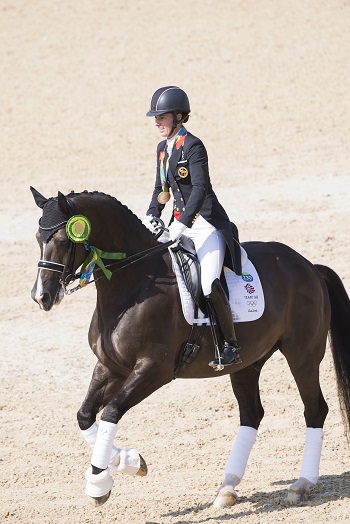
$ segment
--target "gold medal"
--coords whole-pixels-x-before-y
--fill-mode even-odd
[[[178,175],[182,178],[186,178],[187,177],[189,173],[188,174],[188,169],[186,167],[180,166],[182,167],[179,167],[178,171]]]
[[[160,204],[166,204],[170,199],[170,195],[169,191],[163,191],[158,195],[157,199]]]

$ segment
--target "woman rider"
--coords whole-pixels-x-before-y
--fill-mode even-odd
[[[193,241],[201,268],[201,282],[203,293],[213,308],[224,339],[221,355],[221,365],[228,365],[240,362],[240,348],[237,342],[230,306],[225,292],[221,284],[220,279],[223,263],[235,270],[237,274],[241,274],[240,251],[238,240],[233,238],[233,226],[213,190],[209,176],[207,151],[201,140],[187,131],[183,124],[189,120],[190,106],[187,94],[177,86],[168,86],[158,89],[153,95],[147,116],[154,117],[156,126],[164,140],[157,145],[157,168],[155,185],[150,205],[142,223],[151,229],[151,222],[154,217],[160,218],[166,202],[170,199],[169,187],[173,196],[173,213],[169,228],[169,236],[159,239],[166,242],[167,240],[178,241],[181,235],[185,235]],[[219,358],[208,363],[214,368],[219,364]]]

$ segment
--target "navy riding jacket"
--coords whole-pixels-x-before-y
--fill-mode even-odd
[[[241,274],[241,260],[237,226],[231,223],[228,216],[213,190],[209,174],[207,150],[201,140],[187,131],[183,145],[177,149],[175,145],[170,158],[168,174],[168,182],[174,198],[174,212],[171,222],[174,217],[182,223],[191,228],[199,214],[223,234],[227,247],[225,256],[224,265],[234,270],[237,274]],[[165,151],[164,165],[166,165],[167,156],[166,149],[166,139],[158,144],[157,151],[157,168],[155,186],[147,214],[160,218],[165,205],[158,202],[157,198],[162,189],[160,174],[160,153]],[[179,168],[186,168],[185,177],[181,177],[178,172],[185,173]]]

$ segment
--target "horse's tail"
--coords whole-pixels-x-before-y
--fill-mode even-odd
[[[330,342],[334,363],[341,411],[346,434],[349,440],[350,430],[350,299],[339,276],[333,270],[326,266],[316,264],[315,266],[321,274],[325,281],[327,286],[331,304],[331,319],[329,335],[330,335]]]

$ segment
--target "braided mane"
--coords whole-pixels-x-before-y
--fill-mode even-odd
[[[79,193],[77,193],[73,190],[65,197],[74,199],[80,196],[96,196],[100,198],[104,198],[111,201],[112,204],[121,208],[123,212],[127,213],[134,221],[141,222],[138,216],[124,204],[120,202],[117,198],[111,195],[98,191],[91,191],[85,190]]]

